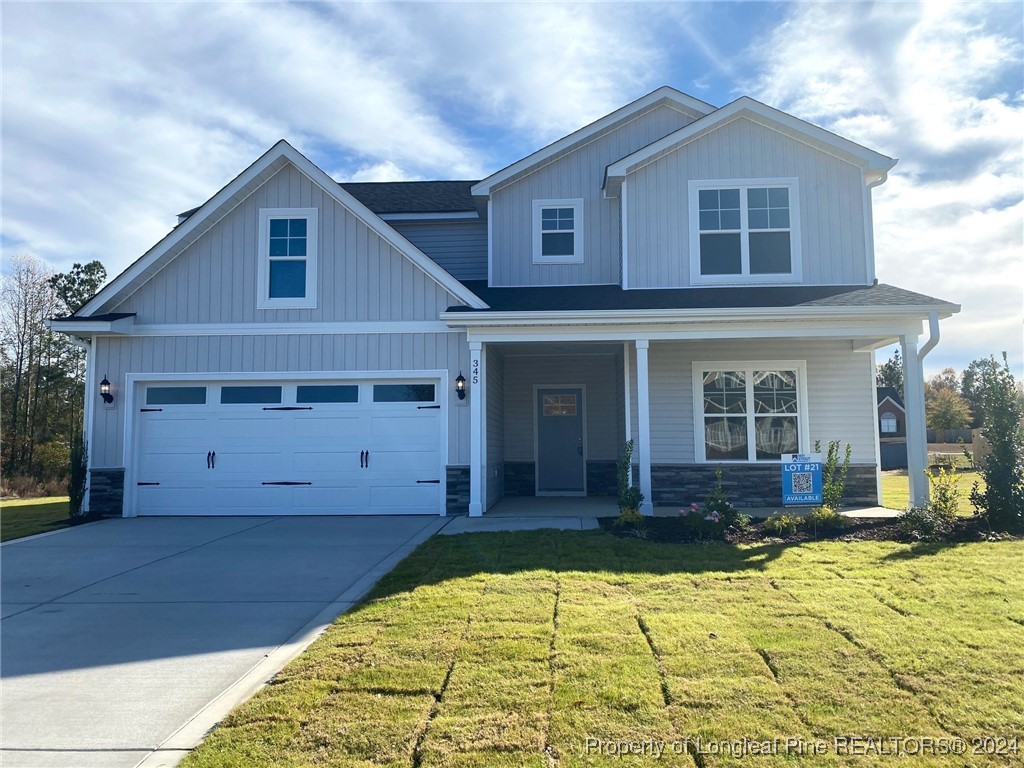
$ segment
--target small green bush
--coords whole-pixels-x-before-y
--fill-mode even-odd
[[[721,467],[717,467],[715,473],[715,484],[708,496],[703,506],[695,511],[704,518],[711,517],[711,522],[721,522],[726,527],[735,527],[741,529],[749,527],[751,520],[750,516],[743,513],[729,501],[727,492],[723,488],[722,480],[723,474]]]
[[[843,529],[850,525],[850,519],[843,516],[838,510],[823,505],[812,510],[803,520],[804,524],[816,529],[829,530]]]
[[[851,461],[852,450],[851,445],[847,443],[842,462],[839,461],[839,454],[840,440],[833,440],[828,443],[825,460],[822,467],[822,506],[837,510],[841,508],[841,501],[845,488],[845,481]],[[813,450],[817,453],[821,453],[821,440],[815,442]]]
[[[926,471],[931,485],[930,503],[925,507],[910,508],[897,518],[897,525],[903,534],[913,539],[921,541],[934,541],[944,539],[952,530],[958,515],[961,492],[957,484],[956,473],[952,469],[941,468],[937,471]]]
[[[764,521],[764,528],[770,532],[780,535],[791,535],[795,533],[800,522],[800,518],[796,516],[787,514],[777,514],[771,516]]]
[[[625,443],[623,456],[618,463],[617,472],[618,502],[620,513],[617,521],[619,525],[637,525],[643,519],[639,512],[639,508],[645,497],[638,487],[632,484],[632,465],[631,458],[634,447],[634,441],[630,440]]]

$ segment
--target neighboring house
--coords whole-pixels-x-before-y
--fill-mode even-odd
[[[937,340],[938,320],[959,311],[959,306],[876,281],[870,194],[897,161],[745,97],[719,109],[665,86],[482,180],[339,185],[289,144],[280,141],[71,316],[52,325],[88,343],[90,510],[142,514],[483,513],[503,496],[615,494],[615,461],[632,438],[645,508],[702,501],[721,466],[726,486],[740,504],[779,505],[781,494],[779,454],[811,450],[816,441],[842,440],[854,449],[847,498],[875,503],[879,492],[873,349],[895,342],[903,345],[913,498],[926,498],[923,388],[920,360]],[[926,319],[932,334],[919,352],[918,341]],[[109,382],[108,404],[99,398],[101,380]]]
[[[905,469],[907,464],[906,412],[901,398],[895,387],[877,387],[877,412],[879,435],[879,452],[880,468],[884,470]]]

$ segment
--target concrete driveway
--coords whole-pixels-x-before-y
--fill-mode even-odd
[[[0,761],[3,766],[101,766],[172,765],[234,703],[248,695],[407,554],[447,522],[438,517],[277,517],[273,518],[164,518],[108,520],[3,545],[0,551],[2,675]]]

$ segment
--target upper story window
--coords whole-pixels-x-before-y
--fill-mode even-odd
[[[756,180],[691,181],[689,186],[691,234],[691,279],[693,283],[776,282],[794,282],[800,279],[800,261],[796,179]]]
[[[895,414],[887,412],[880,417],[880,431],[883,433],[894,433],[898,432],[898,420]]]
[[[260,209],[260,220],[258,287],[259,293],[257,306],[264,309],[279,308],[311,308],[316,306],[317,248],[317,208],[305,209]]]
[[[571,199],[569,200],[535,200],[533,210],[533,264],[571,264],[583,262],[583,240],[582,235],[583,199]]]

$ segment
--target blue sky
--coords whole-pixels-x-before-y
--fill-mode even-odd
[[[949,3],[485,3],[262,4],[148,3],[3,4],[2,254],[33,253],[63,271],[73,262],[99,258],[114,275],[167,233],[177,212],[198,205],[283,136],[338,180],[480,178],[665,83],[720,107],[744,93],[900,160],[886,184],[874,191],[877,268],[880,280],[963,304],[963,313],[943,324],[943,341],[926,361],[929,372],[1007,349],[1018,372],[1024,361],[1024,219],[1022,153],[1024,130],[1024,36],[1019,2]]]

